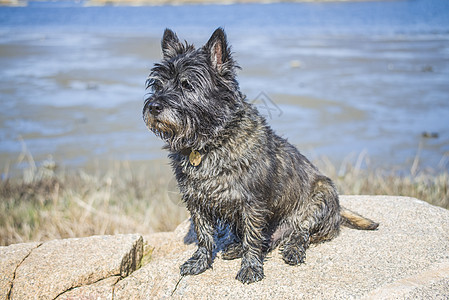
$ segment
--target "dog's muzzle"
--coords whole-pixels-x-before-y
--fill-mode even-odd
[[[148,109],[151,115],[155,116],[159,115],[162,111],[163,109],[163,105],[157,102],[150,102],[148,105]]]
[[[144,113],[146,109],[151,115],[156,116],[160,114],[163,110],[164,108],[162,103],[161,103],[159,98],[149,98],[145,100],[144,109]]]
[[[161,95],[157,96],[146,99],[144,107],[144,111],[146,108],[150,114],[154,117],[160,115],[164,108],[163,102],[164,104],[165,100],[165,97]]]
[[[173,136],[174,132],[171,124],[167,121],[162,113],[164,109],[164,105],[160,101],[162,100],[158,98],[147,98],[145,102],[143,110],[143,119],[148,129],[154,133],[161,138],[165,140]]]

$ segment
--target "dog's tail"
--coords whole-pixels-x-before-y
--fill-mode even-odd
[[[377,223],[354,212],[343,207],[341,207],[341,209],[340,213],[342,218],[342,222],[341,225],[351,228],[355,229],[364,230],[375,230],[379,225],[379,223]]]

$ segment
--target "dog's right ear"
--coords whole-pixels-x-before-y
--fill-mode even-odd
[[[169,58],[174,57],[180,53],[181,52],[182,52],[183,47],[178,38],[176,34],[171,30],[167,28],[168,29],[165,29],[163,37],[161,43],[162,50],[164,58]]]

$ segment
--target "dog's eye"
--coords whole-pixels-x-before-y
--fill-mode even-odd
[[[190,84],[187,80],[182,80],[181,83],[181,87],[185,90],[189,91],[192,90],[192,86]]]
[[[162,82],[158,80],[156,80],[152,83],[152,87],[154,91],[161,91],[163,88]]]

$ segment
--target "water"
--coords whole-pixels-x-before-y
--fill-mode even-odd
[[[242,67],[239,76],[241,87],[250,101],[254,101],[276,131],[300,148],[307,156],[325,155],[337,163],[366,151],[373,166],[408,168],[419,151],[421,167],[448,168],[449,132],[449,1],[419,0],[411,1],[320,3],[135,7],[83,7],[85,3],[67,2],[31,2],[24,8],[0,7],[0,166],[14,164],[25,147],[39,163],[51,155],[56,162],[71,167],[84,167],[112,160],[146,161],[165,157],[161,143],[146,130],[140,116],[144,95],[144,81],[152,64],[160,58],[160,37],[165,27],[173,28],[181,38],[202,46],[216,27],[222,26],[226,29],[236,59]],[[423,137],[423,132],[436,133],[438,138]]]

